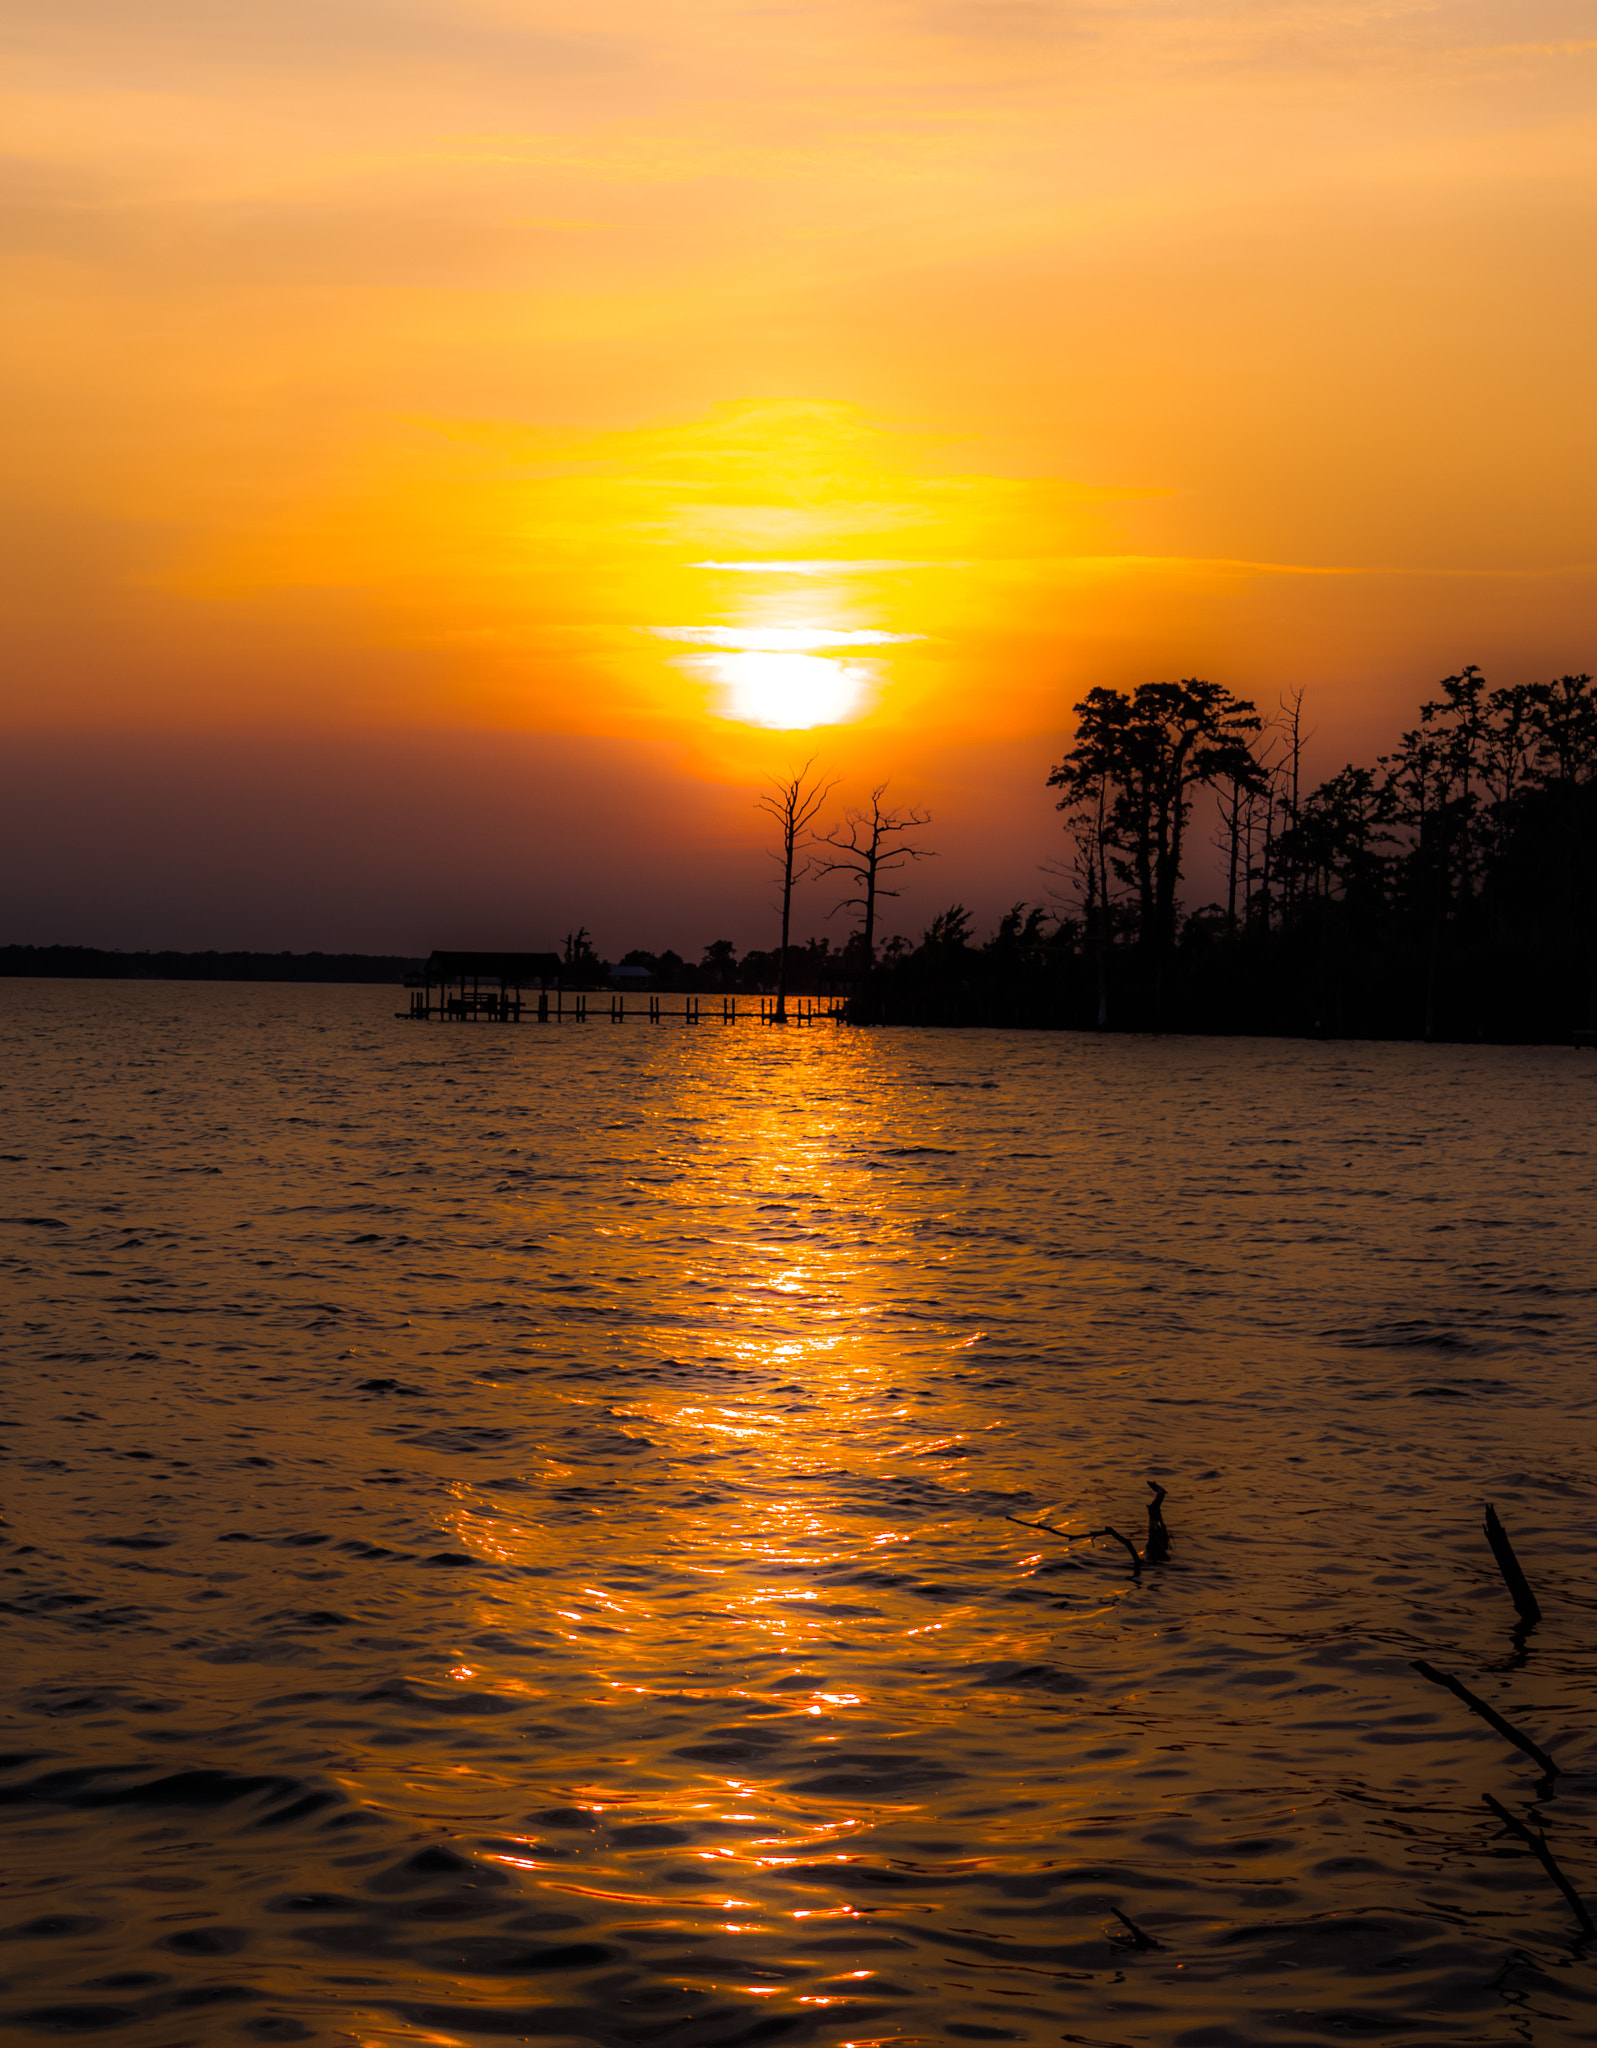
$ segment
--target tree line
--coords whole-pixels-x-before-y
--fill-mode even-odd
[[[9,944],[0,946],[0,978],[51,978],[141,980],[184,980],[391,984],[423,966],[424,956],[237,951],[121,950],[82,946]]]
[[[950,903],[919,936],[881,936],[907,868],[933,858],[926,811],[890,801],[886,782],[827,826],[834,784],[815,775],[813,762],[773,782],[757,800],[772,829],[774,946],[739,954],[730,938],[710,941],[697,960],[636,949],[619,962],[661,988],[847,994],[860,1021],[1546,1041],[1597,1026],[1597,695],[1587,674],[1496,688],[1473,665],[1442,679],[1390,753],[1305,786],[1304,698],[1292,694],[1270,716],[1222,686],[1196,678],[1091,690],[1077,706],[1073,743],[1045,773],[1064,828],[1059,854],[983,940],[962,902]],[[416,963],[386,956],[106,954],[90,948],[0,948],[0,973],[386,980]],[[801,886],[831,884],[831,915],[852,927],[836,936],[793,940],[794,901]],[[568,986],[601,984],[614,974],[581,928],[567,935],[562,956]],[[1217,894],[1192,903],[1189,876],[1201,863]]]
[[[1268,724],[1254,704],[1201,679],[1146,684],[1130,693],[1096,689],[1078,706],[1075,743],[1048,775],[1065,823],[1070,904],[1068,941],[1091,971],[1095,1021],[1457,1038],[1558,1037],[1592,1022],[1597,999],[1597,699],[1587,674],[1493,689],[1475,665],[1443,679],[1391,753],[1303,788],[1303,696],[1294,695]],[[1187,910],[1180,897],[1194,815],[1210,818],[1225,878],[1225,899]]]
[[[773,829],[779,944],[739,956],[729,940],[714,941],[696,964],[674,955],[628,954],[665,985],[848,993],[860,1021],[1546,1041],[1597,1025],[1597,695],[1587,674],[1495,688],[1471,665],[1442,680],[1390,753],[1306,786],[1304,696],[1293,693],[1267,718],[1255,703],[1204,679],[1151,682],[1129,691],[1095,687],[1077,706],[1074,741],[1045,775],[1061,816],[1063,844],[1040,889],[1016,902],[984,940],[960,901],[938,913],[917,940],[880,934],[905,865],[933,857],[921,835],[929,814],[889,803],[885,783],[829,830],[821,824],[833,786],[805,768],[773,783],[758,800]],[[791,938],[795,891],[828,878],[840,884],[831,914],[848,913],[854,929],[843,940]],[[1199,864],[1219,889],[1209,901],[1190,902],[1189,877]]]
[[[1065,836],[1039,902],[1020,899],[982,942],[960,902],[939,913],[916,942],[877,934],[898,868],[931,852],[917,837],[927,813],[889,808],[884,786],[829,833],[815,826],[831,787],[802,771],[775,784],[761,802],[775,826],[783,937],[775,953],[744,956],[745,985],[849,989],[861,1020],[1472,1039],[1556,1039],[1597,1024],[1597,695],[1587,674],[1493,688],[1475,665],[1442,679],[1390,753],[1306,787],[1304,697],[1294,693],[1267,719],[1256,704],[1202,678],[1091,690],[1077,706],[1074,742],[1047,773]],[[796,881],[840,874],[850,886],[835,908],[855,913],[855,930],[843,944],[789,942]],[[1221,885],[1214,901],[1190,903],[1186,884],[1198,860]],[[724,941],[723,977],[736,972]]]

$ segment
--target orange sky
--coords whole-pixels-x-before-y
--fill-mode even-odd
[[[605,947],[770,943],[751,784],[813,752],[855,801],[878,779],[933,809],[940,860],[917,873],[898,918],[912,932],[954,895],[988,921],[1013,898],[1039,895],[1056,828],[1042,781],[1087,687],[1201,673],[1272,705],[1304,687],[1318,771],[1386,744],[1438,676],[1474,660],[1500,681],[1593,667],[1594,33],[1574,2],[1068,5],[1051,0],[585,0],[6,0],[4,91],[7,718],[14,764],[2,940],[397,948],[498,939],[542,945],[584,920]]]

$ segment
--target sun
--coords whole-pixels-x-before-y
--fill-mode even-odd
[[[794,730],[843,723],[854,717],[862,706],[871,675],[865,664],[812,653],[784,650],[750,649],[710,655],[704,665],[723,689],[726,714],[743,722],[773,729]]]
[[[678,657],[680,665],[716,686],[718,716],[779,731],[846,723],[866,713],[883,678],[880,659],[853,650],[878,649],[920,636],[836,624],[809,617],[794,618],[795,606],[768,603],[747,608],[755,614],[742,624],[651,628],[656,637],[711,650]]]

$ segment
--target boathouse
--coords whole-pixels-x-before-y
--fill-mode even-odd
[[[410,996],[409,1017],[418,1021],[435,1017],[458,1021],[520,1022],[524,990],[558,988],[564,965],[557,953],[456,951],[435,949],[420,973],[405,977]]]

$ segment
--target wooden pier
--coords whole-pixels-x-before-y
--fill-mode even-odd
[[[706,1020],[728,1025],[746,1022],[779,1026],[845,1022],[846,998],[794,996],[780,1006],[777,997],[683,994],[672,1007],[658,994],[631,995],[621,991],[566,990],[561,985],[562,962],[558,955],[435,952],[421,972],[405,977],[410,1007],[395,1014],[402,1021],[420,1021],[576,1024],[605,1020],[617,1025],[634,1020],[656,1025],[669,1020],[695,1027]]]

